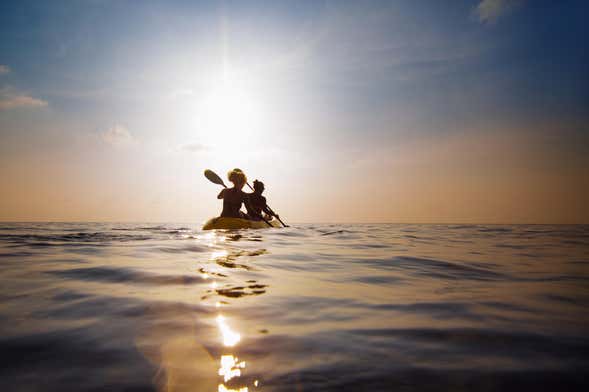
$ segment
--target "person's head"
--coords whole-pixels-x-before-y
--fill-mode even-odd
[[[243,188],[243,187],[247,181],[247,177],[246,176],[241,170],[241,169],[236,168],[228,172],[228,180],[233,183],[235,187],[239,189]]]
[[[261,181],[255,180],[254,179],[253,186],[255,192],[260,194],[263,193],[264,189],[265,189],[264,185]]]

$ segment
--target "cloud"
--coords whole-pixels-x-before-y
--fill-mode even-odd
[[[26,93],[21,92],[9,85],[0,86],[0,110],[8,110],[16,108],[33,108],[44,107],[48,105],[48,102],[42,99],[36,98]],[[0,64],[0,75],[4,75],[10,73],[11,71],[10,67],[6,65]]]
[[[169,98],[174,99],[180,99],[188,97],[191,97],[195,95],[195,92],[191,89],[176,89],[169,93]]]
[[[133,137],[127,128],[119,124],[115,124],[115,125],[101,133],[101,137],[104,142],[111,145],[115,146],[119,146],[126,145],[132,142],[134,139]]]
[[[35,98],[29,95],[21,93],[14,92],[7,89],[0,89],[0,110],[7,110],[16,108],[21,107],[44,107],[48,105],[48,102],[41,99]]]
[[[205,151],[209,150],[209,147],[205,145],[198,143],[190,143],[182,145],[181,145],[177,148],[181,151],[189,152],[192,153],[196,153]]]
[[[521,2],[521,0],[482,0],[475,8],[474,12],[479,21],[486,24],[494,23],[503,15],[513,8],[517,3]]]

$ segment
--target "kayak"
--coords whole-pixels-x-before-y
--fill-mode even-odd
[[[203,226],[202,230],[222,229],[226,229],[230,230],[235,229],[260,229],[273,227],[277,228],[281,226],[277,219],[273,219],[269,221],[270,225],[264,221],[257,221],[238,218],[224,217],[215,217],[208,220]]]

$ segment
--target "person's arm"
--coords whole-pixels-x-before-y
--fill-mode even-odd
[[[273,211],[271,211],[267,204],[266,199],[266,198],[262,196],[262,200],[263,204],[262,209],[263,212],[270,216],[272,216],[274,215]]]
[[[225,188],[221,190],[217,197],[219,199],[223,199],[225,194],[226,189]]]

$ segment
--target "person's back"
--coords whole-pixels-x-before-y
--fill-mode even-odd
[[[254,192],[247,195],[247,199],[246,206],[249,215],[252,219],[259,220],[263,220],[263,213],[270,215],[270,212],[267,207],[266,198],[262,194],[265,188],[263,183],[255,179],[254,184]]]
[[[221,213],[221,217],[246,218],[246,216],[240,211],[242,204],[247,200],[247,194],[241,190],[246,182],[247,180],[244,173],[239,169],[234,169],[228,173],[228,178],[235,186],[231,188],[226,188],[221,191],[218,196],[218,199],[223,199],[223,208]]]
[[[256,193],[248,194],[248,202],[246,205],[249,215],[253,218],[258,220],[262,219],[262,213],[265,212],[266,202],[266,198],[261,195]]]
[[[246,197],[246,193],[240,189],[232,188],[222,189],[223,207],[221,214],[222,217],[229,217],[242,218],[242,214],[240,210],[243,203]]]

